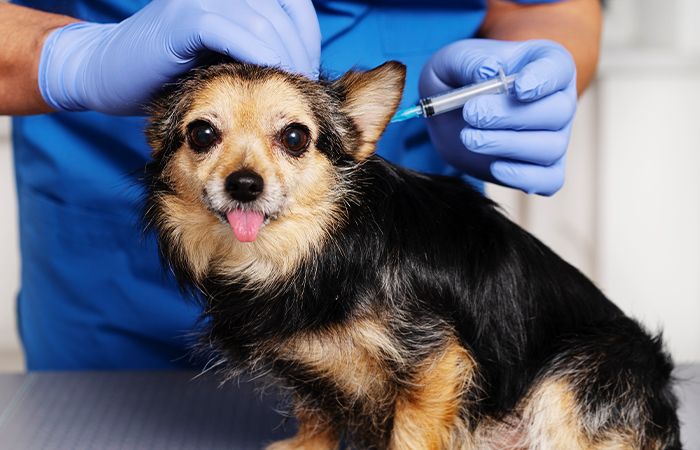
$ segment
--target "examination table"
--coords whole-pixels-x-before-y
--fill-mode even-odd
[[[22,450],[27,449],[110,449],[139,450],[176,449],[180,450],[203,449],[230,449],[235,450],[262,449],[266,443],[294,434],[293,420],[285,420],[275,411],[276,401],[270,396],[263,396],[252,389],[249,383],[230,383],[220,386],[216,377],[206,375],[199,377],[190,372],[33,372],[26,374],[0,374],[0,449]],[[678,392],[681,403],[680,417],[683,422],[682,436],[686,450],[700,450],[700,365],[680,365],[675,374],[679,381]]]

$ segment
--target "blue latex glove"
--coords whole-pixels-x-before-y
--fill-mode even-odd
[[[138,114],[142,112],[142,105],[166,83],[196,65],[200,56],[209,51],[226,55],[239,60],[264,65],[276,66],[314,78],[318,77],[321,36],[317,17],[311,0],[154,0],[132,16],[117,24],[77,23],[58,29],[50,34],[43,47],[39,70],[39,87],[44,100],[54,109],[71,111],[90,110],[113,114]]]
[[[565,158],[577,101],[575,65],[570,54],[559,44],[544,40],[513,42],[479,39],[469,39],[454,43],[438,51],[424,67],[420,81],[420,93],[423,97],[496,77],[500,66],[508,74],[517,73],[513,96],[499,95],[485,95],[468,100],[463,109],[427,119],[429,131],[433,144],[444,159],[457,168],[477,178],[520,189],[529,193],[552,195],[564,184]]]

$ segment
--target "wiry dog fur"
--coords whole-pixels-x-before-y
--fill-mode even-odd
[[[659,337],[652,337],[611,303],[590,281],[537,240],[504,217],[493,203],[460,180],[410,172],[373,155],[375,144],[399,103],[405,74],[402,64],[388,63],[368,72],[351,72],[334,82],[317,82],[269,68],[227,62],[196,70],[171,87],[154,103],[147,135],[153,149],[146,220],[157,232],[164,258],[182,284],[201,293],[211,328],[205,340],[215,347],[231,374],[244,369],[272,375],[289,390],[301,430],[294,438],[270,446],[274,449],[336,449],[342,439],[357,449],[680,449],[676,402],[670,384],[672,365]],[[228,198],[224,185],[227,175],[242,169],[256,171],[265,181],[265,189],[256,201],[244,204]],[[267,219],[254,242],[238,242],[225,218],[231,208],[259,210]],[[291,155],[280,142],[280,132],[291,122],[307,128],[311,143],[301,155]],[[187,127],[197,120],[210,124],[218,139],[209,149],[192,149]]]

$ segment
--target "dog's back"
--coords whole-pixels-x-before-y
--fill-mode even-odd
[[[352,244],[382,255],[384,261],[373,262],[378,277],[367,284],[383,286],[383,296],[395,301],[396,308],[420,311],[408,322],[421,323],[429,313],[450,324],[475,363],[466,391],[468,420],[476,427],[476,448],[501,448],[518,441],[517,448],[679,448],[676,402],[671,387],[671,360],[663,350],[660,337],[652,337],[608,300],[586,277],[500,213],[496,206],[460,180],[420,175],[396,167],[375,157],[364,165],[362,177],[370,180],[361,195],[364,201],[352,214]]]

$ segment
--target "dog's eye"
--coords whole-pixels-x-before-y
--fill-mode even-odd
[[[188,140],[190,145],[194,150],[199,152],[207,150],[219,141],[219,136],[215,128],[207,122],[202,120],[197,120],[188,125]]]
[[[300,156],[306,149],[310,140],[310,136],[308,128],[306,126],[299,124],[291,124],[282,131],[280,138],[282,144],[287,152],[294,156]]]

